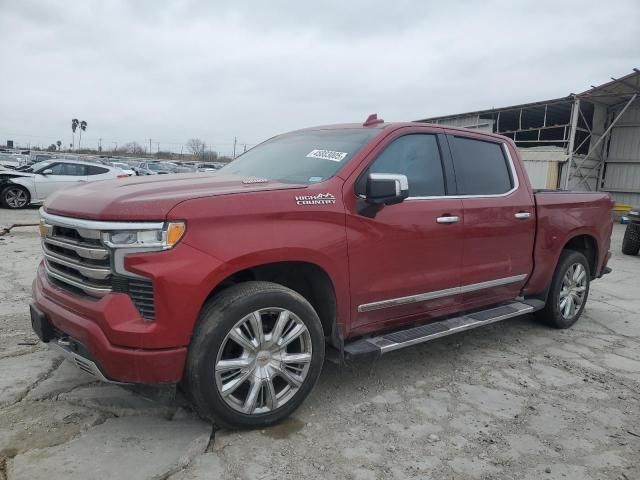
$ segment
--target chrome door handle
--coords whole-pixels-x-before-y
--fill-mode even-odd
[[[530,218],[531,215],[530,212],[519,212],[514,214],[514,217],[518,219],[526,219]]]
[[[442,217],[437,217],[436,222],[439,224],[447,224],[456,223],[461,219],[457,216],[440,216]]]

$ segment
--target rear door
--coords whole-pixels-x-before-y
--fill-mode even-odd
[[[434,129],[432,133],[423,128],[400,131],[375,149],[367,166],[359,175],[354,194],[353,187],[347,187],[345,198],[352,304],[352,327],[361,332],[398,324],[416,318],[423,319],[440,310],[459,308],[460,300],[457,289],[459,285],[462,247],[462,200],[447,197],[448,184],[451,180],[449,155],[445,136]],[[362,205],[363,182],[369,172],[407,175],[409,187],[409,198],[399,204],[385,206],[372,218],[360,213],[358,205]]]
[[[461,280],[462,302],[466,308],[474,308],[515,298],[519,293],[533,267],[533,247],[536,227],[534,201],[524,172],[519,171],[520,165],[514,163],[510,145],[492,137],[469,134],[461,135],[456,131],[447,135],[452,155],[458,195],[463,201],[464,219],[462,250],[462,273]]]
[[[45,199],[52,193],[59,189],[67,187],[86,181],[86,172],[85,165],[72,163],[54,163],[47,167],[52,172],[46,175],[40,174],[35,175],[35,185],[37,196],[41,199]]]

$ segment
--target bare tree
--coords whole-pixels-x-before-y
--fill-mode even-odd
[[[195,138],[190,138],[186,143],[188,150],[195,156],[202,156],[202,155],[206,148],[206,144],[202,140]]]
[[[136,142],[130,142],[116,149],[116,151],[126,153],[139,155],[145,153],[144,149],[141,145]]]

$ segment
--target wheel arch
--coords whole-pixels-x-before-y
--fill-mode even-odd
[[[565,250],[573,250],[582,253],[587,259],[589,266],[591,279],[593,280],[597,274],[597,266],[599,255],[598,244],[595,237],[586,233],[582,233],[575,235],[568,240],[563,247],[560,253]],[[557,268],[558,259],[555,264]]]
[[[337,325],[337,300],[335,287],[331,278],[325,269],[315,263],[303,261],[279,261],[254,265],[240,269],[228,275],[213,287],[206,298],[205,303],[221,292],[230,287],[248,281],[267,281],[279,284],[295,291],[304,297],[316,311],[320,319],[325,336],[334,346],[339,347],[340,337]]]
[[[595,236],[589,232],[583,231],[575,231],[568,235],[561,248],[554,249],[553,254],[553,263],[549,263],[540,271],[533,270],[538,279],[534,282],[539,286],[535,289],[525,288],[524,293],[526,297],[546,301],[553,278],[556,273],[562,253],[567,250],[577,251],[584,254],[587,259],[590,271],[590,280],[595,279],[597,275],[599,252],[598,242]],[[538,281],[544,278],[544,283]],[[547,255],[551,255],[550,251]]]

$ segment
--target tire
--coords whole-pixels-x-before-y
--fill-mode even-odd
[[[4,188],[0,194],[0,202],[3,207],[11,209],[19,209],[27,207],[30,202],[30,195],[27,189],[19,185],[9,185]]]
[[[569,328],[580,318],[588,297],[591,277],[589,265],[586,258],[581,252],[570,250],[564,250],[560,257],[552,280],[545,307],[535,314],[541,321],[554,328],[563,329]]]
[[[629,223],[626,228],[622,244],[622,253],[628,255],[637,255],[640,250],[640,224]]]
[[[324,334],[319,317],[307,300],[295,291],[271,282],[251,281],[228,288],[207,302],[203,308],[193,335],[187,358],[185,377],[186,389],[199,415],[220,427],[233,428],[261,428],[277,423],[289,416],[304,400],[317,382],[324,360]],[[281,340],[275,343],[274,334]],[[255,347],[262,339],[261,348]],[[258,335],[254,332],[262,330]]]

